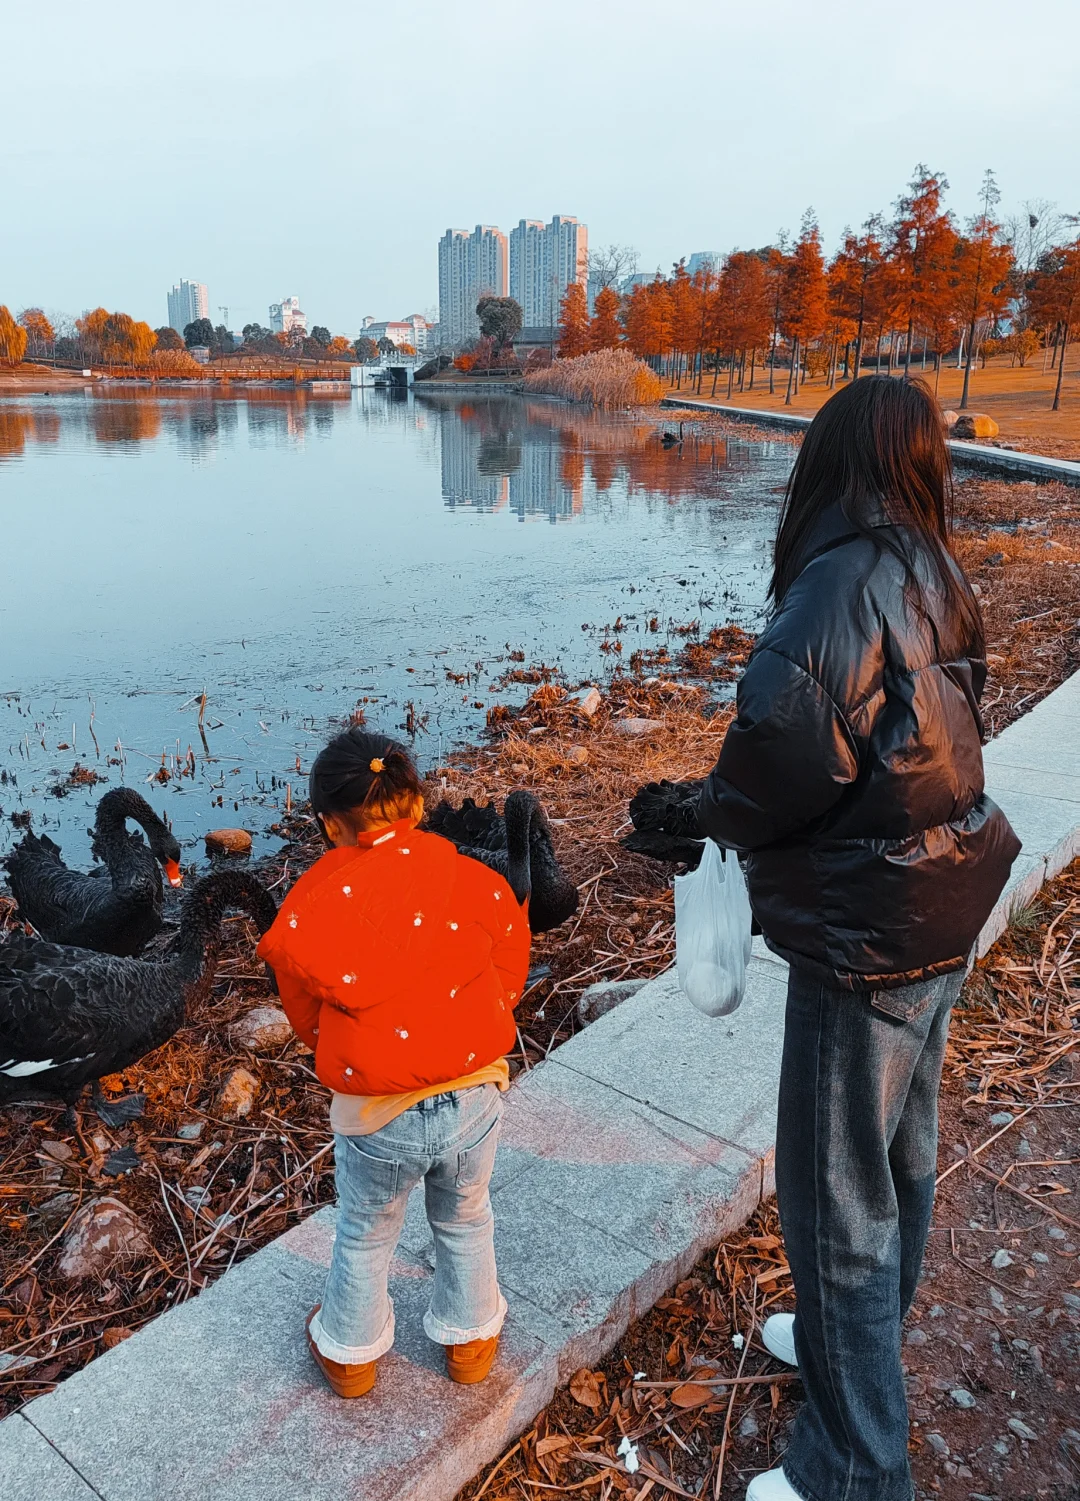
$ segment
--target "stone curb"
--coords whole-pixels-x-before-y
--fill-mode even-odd
[[[283,1501],[325,1495],[356,1501],[445,1501],[519,1434],[579,1365],[595,1363],[708,1249],[743,1223],[773,1187],[773,1138],[787,968],[756,941],[743,1007],[729,1017],[709,1021],[690,1008],[670,971],[628,997],[515,1083],[507,1101],[493,1190],[500,1277],[511,1309],[495,1370],[479,1388],[455,1388],[420,1327],[431,1279],[433,1249],[419,1196],[413,1195],[392,1273],[398,1336],[372,1396],[349,1404],[334,1398],[310,1364],[302,1339],[303,1316],[320,1295],[333,1237],[333,1209],[322,1210],[242,1263],[197,1297],[165,1314],[0,1425],[0,1501],[207,1501]],[[987,788],[1010,816],[1025,847],[979,942],[984,953],[1023,904],[1080,852],[1080,679],[1076,674],[986,748]]]
[[[947,444],[955,462],[965,468],[1035,480],[1051,480],[1080,487],[1080,463],[994,447],[964,440],[950,439]],[[750,423],[802,430],[809,427],[812,418],[802,415],[724,405],[693,399],[682,400],[666,396],[660,406],[705,411]]]

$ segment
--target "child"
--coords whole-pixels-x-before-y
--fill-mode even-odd
[[[308,1318],[310,1352],[337,1394],[351,1398],[372,1390],[378,1358],[394,1344],[394,1313],[386,1282],[411,1189],[423,1179],[426,1210],[437,1248],[434,1288],[423,1326],[430,1339],[446,1346],[448,1373],[458,1383],[481,1382],[493,1364],[506,1306],[497,1283],[489,1189],[502,1101],[509,1079],[505,1056],[515,1042],[514,1006],[524,987],[530,944],[527,916],[504,879],[439,836],[417,830],[424,804],[418,772],[405,748],[385,737],[354,728],[336,737],[317,757],[310,776],[310,802],[329,849],[293,886],[257,952],[272,966],[287,1015],[300,1038],[315,1050],[317,1075],[330,1089],[339,1209],[336,1238],[323,1301]]]

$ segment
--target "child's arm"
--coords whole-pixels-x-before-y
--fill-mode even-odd
[[[509,1000],[515,1007],[524,992],[530,957],[531,937],[526,906],[518,904],[508,883],[503,883],[504,888],[494,914],[492,961],[501,978]]]
[[[285,945],[277,943],[273,926],[259,944],[257,952],[273,975],[279,998],[291,1025],[300,1039],[314,1051],[316,1046],[319,1017],[322,999],[318,991],[304,971],[291,963]]]

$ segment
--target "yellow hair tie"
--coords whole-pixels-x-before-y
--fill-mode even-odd
[[[385,768],[384,761],[378,758],[373,758],[370,763],[369,768],[373,773],[381,773]]]

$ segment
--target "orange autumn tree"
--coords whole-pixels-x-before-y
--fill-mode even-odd
[[[53,326],[41,308],[33,307],[24,309],[18,316],[18,323],[26,331],[28,346],[31,355],[45,356],[51,352],[55,337]]]
[[[967,344],[960,410],[968,407],[971,372],[975,356],[976,335],[978,326],[991,326],[1007,308],[1010,294],[1010,277],[1013,260],[1011,248],[1003,239],[1002,226],[993,218],[993,211],[1000,197],[993,171],[988,169],[984,175],[981,194],[982,210],[970,223],[968,236],[959,237],[954,258],[955,305],[965,327]]]
[[[102,359],[105,339],[105,329],[110,315],[107,310],[99,306],[76,320],[76,327],[83,353],[83,357],[91,361]]]
[[[767,293],[771,309],[772,326],[769,343],[769,390],[772,395],[775,390],[775,359],[786,302],[787,277],[789,260],[787,231],[781,230],[778,235],[776,245],[769,247],[765,260]]]
[[[800,235],[789,261],[786,280],[786,306],[781,330],[792,345],[792,350],[785,404],[790,404],[793,394],[798,395],[800,362],[809,345],[821,337],[827,323],[827,289],[820,231],[812,210],[808,209],[803,219]]]
[[[6,306],[0,304],[0,359],[11,364],[17,364],[21,362],[26,349],[27,335],[25,328],[20,326]]]
[[[585,289],[579,282],[572,282],[567,285],[560,307],[558,354],[560,358],[574,358],[589,351],[590,323]]]
[[[659,362],[670,345],[672,308],[668,285],[658,272],[652,283],[636,285],[633,289],[624,316],[628,344],[633,353],[640,358]]]
[[[681,387],[682,373],[698,346],[698,309],[694,283],[686,269],[684,261],[680,260],[674,267],[668,286],[671,308],[670,341],[673,383]]]
[[[942,195],[949,186],[944,174],[932,172],[920,162],[906,194],[897,201],[889,254],[896,274],[898,303],[905,326],[905,378],[909,377],[913,339],[918,331],[924,334],[939,320],[942,308],[951,302],[950,282],[957,238],[951,215],[941,209]]]
[[[605,286],[600,289],[596,296],[593,315],[589,328],[589,349],[593,351],[617,348],[622,342],[622,330],[619,319],[620,303],[619,295],[612,286]]]
[[[1071,336],[1080,335],[1080,236],[1069,244],[1052,249],[1042,259],[1029,296],[1032,315],[1047,332],[1058,335],[1056,355],[1058,366],[1052,409],[1057,412],[1060,408],[1065,358]]]

